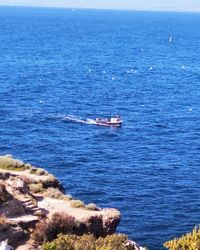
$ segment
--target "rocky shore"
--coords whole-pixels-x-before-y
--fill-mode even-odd
[[[69,195],[65,194],[61,183],[52,175],[45,170],[31,165],[15,159],[8,155],[6,156],[0,156],[0,242],[7,240],[9,245],[18,250],[33,249],[40,249],[39,245],[35,243],[31,236],[35,229],[36,225],[40,222],[50,220],[56,214],[65,214],[73,218],[79,226],[77,234],[91,234],[97,237],[103,237],[115,233],[117,225],[120,221],[120,213],[117,209],[111,208],[102,209],[93,204],[85,205],[82,201],[74,199]],[[142,249],[133,242],[132,243],[132,249]]]

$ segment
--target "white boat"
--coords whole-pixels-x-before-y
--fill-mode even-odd
[[[113,117],[109,118],[96,118],[95,121],[96,123],[95,124],[103,126],[119,127],[122,125],[123,121],[120,117]]]

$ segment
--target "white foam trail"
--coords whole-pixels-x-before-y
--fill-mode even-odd
[[[87,119],[85,120],[75,116],[65,116],[64,119],[65,120],[78,123],[91,124],[96,124],[96,121],[92,119]]]
[[[96,124],[96,121],[93,119],[87,119],[86,122],[86,124]]]

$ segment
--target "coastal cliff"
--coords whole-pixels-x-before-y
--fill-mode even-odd
[[[74,199],[69,195],[65,194],[61,183],[52,175],[45,170],[31,165],[15,159],[9,155],[5,156],[0,156],[0,242],[7,240],[10,245],[16,249],[37,249],[43,242],[46,235],[42,238],[42,231],[37,232],[42,225],[44,232],[44,224],[46,229],[53,223],[55,228],[55,222],[60,219],[58,227],[61,229],[56,228],[59,233],[72,233],[76,235],[92,234],[95,237],[105,237],[114,233],[121,217],[120,213],[117,209],[111,208],[102,209],[93,204],[85,205],[82,201]],[[141,249],[133,242],[131,242],[130,247],[125,249]],[[67,231],[63,231],[60,226],[65,218],[66,221],[64,227]],[[72,225],[70,229],[68,224]]]

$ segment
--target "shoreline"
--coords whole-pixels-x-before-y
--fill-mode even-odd
[[[45,170],[31,165],[15,159],[9,155],[4,156],[0,156],[0,218],[5,219],[6,225],[0,225],[0,231],[2,231],[0,238],[0,243],[7,239],[9,244],[19,250],[24,246],[30,246],[35,243],[31,240],[31,235],[34,231],[40,221],[50,220],[57,214],[65,214],[73,218],[81,227],[78,228],[76,233],[81,230],[81,234],[92,234],[96,237],[104,237],[114,234],[120,221],[121,215],[117,209],[113,208],[100,208],[93,204],[86,205],[81,201],[75,199],[69,195],[65,194],[61,183],[52,175]],[[20,245],[25,236],[26,240],[21,247]]]

